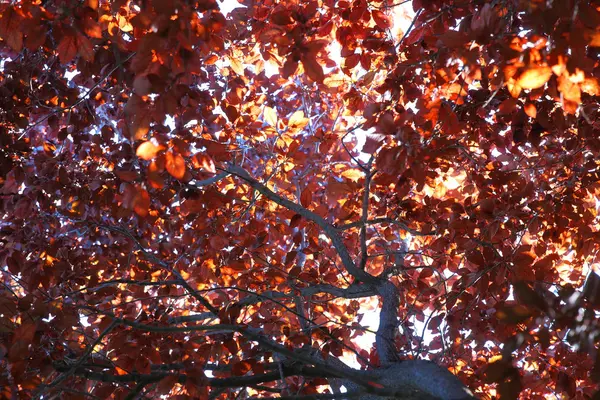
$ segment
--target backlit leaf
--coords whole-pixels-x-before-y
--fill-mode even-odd
[[[552,69],[547,66],[530,67],[522,73],[518,78],[517,83],[521,88],[526,89],[536,89],[541,87],[545,85],[552,75]]]
[[[181,179],[184,177],[186,170],[185,161],[183,157],[179,154],[174,153],[171,151],[165,153],[165,165],[167,170],[173,177],[177,179]]]
[[[389,19],[382,11],[378,10],[372,10],[371,15],[373,19],[377,25],[380,29],[385,30],[391,27],[391,23]]]
[[[239,59],[231,57],[229,61],[232,69],[236,74],[244,76],[244,68],[242,64]]]
[[[134,210],[138,215],[143,217],[147,215],[148,213],[151,200],[148,192],[144,189],[138,187],[134,200]]]
[[[309,120],[304,115],[304,111],[301,110],[297,110],[299,111],[294,112],[290,118],[288,122],[288,127],[294,130],[294,131],[299,130],[303,128],[308,124]]]
[[[263,111],[263,115],[265,122],[274,127],[277,125],[277,114],[275,110],[273,108],[266,106]]]
[[[537,115],[537,111],[535,105],[531,103],[526,103],[524,107],[525,113],[530,117],[535,119]]]
[[[136,155],[141,158],[145,160],[152,160],[160,150],[160,147],[159,147],[155,145],[150,141],[146,141],[139,146],[138,147],[136,151]]]
[[[346,178],[356,182],[363,177],[364,177],[364,172],[360,170],[356,169],[347,169],[341,173],[342,176]]]

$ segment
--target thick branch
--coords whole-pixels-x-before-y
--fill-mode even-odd
[[[191,315],[181,316],[172,317],[168,319],[168,323],[178,324],[183,323],[203,321],[215,317],[212,313],[208,312],[204,312],[204,313],[195,314]]]
[[[399,298],[399,294],[395,285],[391,281],[387,281],[378,287],[378,292],[381,297],[382,307],[380,314],[380,319],[376,337],[376,346],[381,363],[385,365],[396,362],[399,360],[395,343],[395,338],[399,324],[398,320]]]
[[[307,296],[323,293],[331,294],[337,297],[348,299],[354,299],[374,296],[378,294],[376,289],[373,285],[367,284],[353,284],[346,288],[340,288],[329,285],[318,284],[316,285],[301,289],[302,293]]]
[[[188,377],[186,374],[158,372],[147,374],[132,373],[123,375],[114,375],[107,373],[85,371],[78,371],[75,376],[85,377],[90,380],[105,382],[120,383],[131,383],[131,382],[148,384],[149,383],[157,382],[168,376],[178,376],[178,383],[185,383]],[[280,371],[273,371],[268,373],[253,375],[225,378],[207,378],[207,385],[213,387],[244,387],[266,382],[272,382],[281,378]],[[298,374],[298,372],[284,371],[289,373],[286,376]]]
[[[329,223],[323,218],[298,204],[280,196],[258,181],[250,176],[246,170],[239,166],[230,166],[229,172],[237,176],[242,179],[253,188],[270,200],[288,209],[317,224],[330,239],[340,258],[346,270],[354,277],[364,282],[373,283],[377,281],[377,279],[356,266],[352,258],[339,233],[333,225]]]
[[[356,392],[349,393],[319,394],[302,395],[282,396],[276,397],[280,400],[325,400],[336,399],[343,400],[360,398],[365,395],[364,391],[360,391]],[[251,397],[247,400],[257,400],[272,399],[272,397]]]
[[[212,177],[202,180],[195,180],[192,182],[190,182],[190,184],[196,187],[201,187],[209,185],[217,182],[226,177],[230,175],[230,174],[226,172],[222,172],[222,173],[216,175]]]
[[[284,377],[297,376],[327,378],[334,377],[341,377],[363,388],[365,392],[385,396],[397,394],[397,390],[384,389],[373,386],[364,372],[353,370],[349,368],[342,368],[307,357],[307,363],[318,364],[313,367],[304,365],[285,364],[276,370],[262,374],[221,378],[206,378],[206,384],[211,387],[225,387],[230,388],[251,386],[262,383],[276,381]],[[148,374],[133,373],[121,375],[115,375],[104,372],[94,372],[79,368],[73,375],[100,382],[147,384],[157,382],[168,376],[176,376],[179,383],[184,383],[189,376],[185,374],[164,372],[155,372]]]
[[[241,332],[242,330],[240,326],[228,324],[199,325],[187,326],[183,327],[177,326],[168,326],[170,325],[163,326],[144,324],[116,317],[115,315],[104,311],[103,314],[111,318],[116,323],[128,326],[134,329],[149,332],[176,333],[184,333],[196,331],[208,331],[221,333],[224,332]]]
[[[366,223],[368,220],[368,215],[370,192],[370,186],[372,178],[376,172],[371,172],[371,168],[373,159],[372,155],[368,162],[367,166],[368,170],[366,174],[363,196],[362,203],[361,228],[359,237],[361,252],[360,264],[359,268],[364,271],[365,270],[368,258],[367,245],[367,227]]]

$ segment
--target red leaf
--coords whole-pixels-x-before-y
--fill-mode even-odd
[[[240,362],[235,362],[232,367],[232,374],[235,376],[242,376],[244,375],[250,371],[252,366],[248,361],[238,361]]]
[[[78,52],[85,60],[89,62],[93,62],[95,53],[94,54],[93,46],[89,39],[83,35],[79,34],[77,36]]]
[[[306,73],[312,80],[317,82],[322,83],[324,79],[324,74],[322,66],[319,64],[312,54],[309,54],[302,57],[302,62]]]
[[[174,385],[178,383],[178,376],[172,375],[173,376],[168,376],[160,380],[160,381],[157,386],[157,391],[159,394],[168,395],[174,386]]]
[[[485,263],[484,257],[483,256],[481,252],[477,250],[470,251],[472,252],[467,253],[467,259],[472,263],[479,267],[482,267]]]
[[[498,113],[501,115],[510,114],[515,110],[517,103],[517,99],[515,99],[511,97],[505,100],[499,105],[498,109]]]
[[[23,46],[23,34],[21,30],[21,23],[23,19],[19,12],[12,7],[9,7],[4,11],[0,20],[0,37],[15,51],[20,52]]]
[[[165,166],[167,170],[173,177],[177,179],[181,179],[184,177],[186,170],[185,161],[180,154],[175,154],[170,151],[165,154],[165,162],[166,160]]]
[[[283,66],[281,73],[284,78],[287,78],[293,75],[296,71],[298,67],[298,62],[291,57],[286,60],[286,61]]]
[[[138,187],[136,196],[134,197],[134,201],[133,205],[134,207],[134,211],[139,215],[143,217],[147,215],[149,210],[151,200],[149,195],[147,191]]]
[[[147,358],[143,357],[138,357],[135,362],[135,367],[138,372],[142,374],[149,374],[151,371],[151,366],[150,362]]]
[[[280,11],[274,12],[271,16],[271,21],[276,25],[285,25],[292,24],[294,21],[291,14],[291,11],[285,9]]]
[[[65,33],[57,48],[58,53],[60,61],[64,64],[68,63],[75,58],[78,52],[78,43],[77,38],[73,35],[69,33]]]
[[[220,236],[216,235],[215,235],[210,238],[210,244],[212,248],[216,250],[220,250],[227,246],[228,242],[226,239]]]
[[[139,178],[139,173],[136,171],[117,171],[113,172],[122,180],[126,182],[130,182],[134,181]]]
[[[39,25],[37,26],[33,26],[28,29],[26,33],[27,37],[26,38],[26,47],[30,50],[35,51],[44,44],[48,35],[48,30],[43,26]]]
[[[151,118],[150,112],[152,110],[149,104],[144,101],[141,96],[135,94],[131,96],[126,105],[124,111],[127,118],[129,132],[132,136],[134,140],[139,140],[145,137],[149,130]]]
[[[444,46],[450,48],[457,48],[462,46],[466,44],[469,40],[468,35],[463,32],[456,31],[450,30],[442,35],[440,39]]]
[[[215,164],[212,158],[208,154],[204,153],[197,153],[192,159],[192,161],[194,168],[201,168],[208,172],[212,173],[216,173],[216,169]]]
[[[383,13],[382,11],[378,10],[372,10],[371,13],[372,18],[380,29],[385,30],[391,27],[391,22],[388,16]]]
[[[292,228],[296,228],[294,227],[298,226],[302,218],[301,215],[297,214],[296,214],[291,218],[290,223],[290,227]]]
[[[14,330],[13,343],[17,341],[17,340],[21,340],[28,344],[32,342],[37,328],[37,324],[33,323],[24,323]]]
[[[312,192],[309,188],[305,188],[302,192],[300,198],[301,204],[306,208],[308,208],[312,202]]]

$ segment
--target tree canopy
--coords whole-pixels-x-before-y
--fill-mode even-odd
[[[570,0],[240,0],[232,10],[213,0],[14,0],[0,5],[0,399],[265,398],[339,398],[340,378],[350,396],[404,396],[381,371],[411,371],[431,359],[452,383],[462,382],[480,399],[600,398],[596,391],[600,373],[597,350],[600,333],[599,219],[600,169],[600,1]]]

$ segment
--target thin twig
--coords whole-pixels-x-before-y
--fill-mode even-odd
[[[26,128],[22,134],[18,137],[17,141],[23,138],[27,133],[40,124],[44,122],[54,115],[60,112],[69,111],[76,107],[84,101],[85,101],[90,94],[94,90],[103,82],[114,72],[134,56],[136,55],[136,52],[133,52],[123,60],[119,62],[106,74],[93,85],[87,92],[74,103],[67,107],[61,107],[54,110]]]

